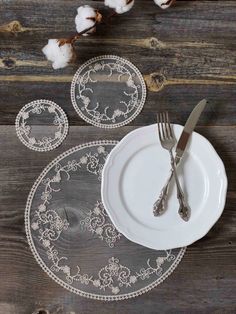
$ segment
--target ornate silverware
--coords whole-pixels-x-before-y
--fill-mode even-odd
[[[183,156],[190,137],[197,123],[199,118],[207,103],[207,102],[204,98],[203,100],[199,102],[190,115],[186,123],[182,133],[176,147],[175,165],[178,166]],[[169,186],[173,176],[173,169],[172,169],[166,183],[160,193],[159,197],[155,203],[154,202],[153,211],[154,216],[159,216],[163,214],[165,212],[166,208],[166,202],[168,194]]]
[[[172,172],[173,172],[177,188],[177,196],[179,203],[179,208],[178,212],[180,216],[184,221],[188,221],[189,220],[191,211],[185,199],[184,193],[181,187],[178,177],[176,169],[175,159],[173,153],[173,148],[175,145],[176,141],[174,137],[170,123],[169,118],[168,112],[164,112],[166,113],[161,113],[157,115],[157,119],[158,131],[160,142],[163,148],[167,150],[169,150],[168,151],[170,155]]]

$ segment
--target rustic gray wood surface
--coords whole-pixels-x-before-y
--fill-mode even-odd
[[[96,313],[236,313],[236,183],[236,35],[236,1],[177,1],[176,5],[165,11],[155,6],[152,0],[137,0],[134,9],[129,13],[113,18],[110,25],[101,25],[96,35],[81,39],[76,45],[79,57],[77,63],[61,70],[53,71],[50,64],[44,59],[41,50],[49,38],[57,38],[69,36],[74,32],[74,17],[78,6],[86,3],[102,8],[102,1],[47,0],[37,1],[18,0],[12,1],[0,0],[0,314],[57,313],[57,314]],[[209,99],[210,104],[205,113],[201,118],[197,130],[212,142],[225,164],[229,182],[226,207],[223,215],[207,236],[188,248],[186,255],[174,273],[166,281],[150,292],[137,298],[124,301],[107,303],[86,299],[68,292],[50,279],[35,262],[27,243],[24,228],[24,209],[29,190],[43,168],[57,155],[78,144],[99,139],[120,139],[132,129],[155,122],[155,112],[168,109],[174,122],[183,124],[194,106],[201,98]],[[114,130],[104,130],[89,126],[76,114],[72,106],[69,94],[71,79],[79,65],[89,58],[108,53],[125,57],[137,65],[145,77],[149,89],[146,103],[142,112],[129,126]],[[69,135],[63,144],[56,150],[46,153],[39,153],[31,151],[22,145],[16,137],[14,122],[17,113],[25,103],[38,98],[46,98],[55,101],[67,112],[71,126]],[[95,252],[91,252],[91,258],[95,258]]]

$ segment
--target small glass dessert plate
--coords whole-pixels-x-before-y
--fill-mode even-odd
[[[127,60],[113,55],[104,55],[89,60],[78,69],[72,81],[71,90],[71,99],[74,107],[79,116],[87,122],[98,127],[105,128],[116,128],[130,123],[141,111],[145,102],[146,96],[146,86],[142,75],[138,69],[133,64]]]
[[[30,149],[41,152],[49,151],[57,147],[62,143],[66,136],[68,132],[68,121],[66,115],[62,109],[57,104],[53,102],[48,100],[40,99],[29,103],[24,106],[17,115],[15,123],[17,136],[24,145]]]

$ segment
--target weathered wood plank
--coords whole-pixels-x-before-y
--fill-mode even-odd
[[[54,71],[42,55],[41,50],[49,38],[56,38],[68,36],[74,32],[74,19],[77,7],[85,2],[72,0],[30,1],[17,0],[13,1],[1,0],[0,5],[0,25],[17,20],[21,24],[15,25],[16,36],[0,27],[0,279],[0,314],[53,313],[61,314],[88,313],[110,314],[121,313],[235,313],[236,271],[235,267],[236,247],[235,215],[236,199],[236,108],[235,104],[236,64],[236,1],[178,1],[174,7],[165,11],[155,6],[152,0],[137,0],[134,8],[130,13],[114,18],[109,25],[101,25],[96,35],[81,39],[76,45],[79,57],[77,63],[59,71]],[[229,182],[226,208],[221,218],[205,238],[192,245],[188,250],[183,260],[171,277],[153,291],[138,298],[121,302],[107,303],[84,299],[66,291],[51,280],[38,266],[29,249],[25,236],[24,225],[24,211],[26,199],[32,184],[45,166],[60,153],[78,144],[99,139],[120,139],[128,132],[138,126],[154,123],[156,111],[168,110],[174,122],[184,124],[194,105],[203,97],[208,98],[210,103],[200,121],[197,130],[211,141],[225,164]],[[148,84],[149,91],[146,103],[142,112],[129,126],[113,130],[103,130],[87,125],[75,112],[70,100],[70,81],[78,66],[89,58],[106,53],[120,55],[132,61],[143,73]],[[24,104],[36,98],[46,98],[54,100],[67,112],[71,126],[69,135],[63,144],[54,151],[40,154],[24,147],[17,138],[14,129],[14,121],[17,113]],[[86,1],[87,4],[102,7],[102,1]]]
[[[131,13],[114,18],[111,26],[101,25],[96,35],[86,38],[82,38],[77,47],[79,58],[76,64],[58,71],[53,71],[49,63],[44,60],[41,50],[48,37],[57,37],[67,35],[73,30],[74,9],[80,4],[73,1],[67,2],[66,9],[69,13],[61,18],[61,13],[64,9],[64,1],[54,1],[49,4],[45,1],[40,4],[34,0],[29,7],[22,2],[4,3],[3,23],[18,19],[24,27],[33,28],[25,32],[19,33],[17,37],[7,34],[1,34],[0,49],[0,93],[4,96],[0,98],[1,109],[0,124],[13,124],[15,116],[21,106],[35,98],[48,98],[64,104],[73,125],[85,125],[83,121],[77,118],[70,104],[69,94],[70,82],[79,64],[91,57],[101,54],[110,53],[121,55],[129,59],[137,65],[145,76],[150,91],[143,113],[132,123],[139,125],[154,122],[153,118],[157,108],[177,106],[180,123],[185,119],[190,110],[187,105],[192,106],[201,96],[210,97],[214,107],[222,107],[222,114],[212,123],[221,124],[235,124],[235,115],[236,111],[234,103],[235,97],[236,71],[235,44],[236,32],[233,13],[236,8],[235,1],[218,2],[213,6],[211,1],[201,1],[201,5],[196,1],[178,3],[169,11],[161,11],[150,0],[147,6],[147,0],[139,2]],[[101,2],[92,1],[92,4],[101,6]],[[217,28],[227,29],[224,35]],[[34,18],[30,18],[34,7]],[[137,28],[136,21],[142,21]],[[114,28],[114,33],[110,31]]]
[[[167,85],[157,93],[149,92],[143,109],[140,115],[136,119],[131,122],[131,125],[142,125],[154,123],[157,111],[165,110],[169,111],[175,123],[184,124],[190,112],[200,99],[206,98],[210,101],[204,115],[200,118],[199,125],[236,125],[236,107],[234,101],[236,97],[236,90],[234,85],[223,85],[193,84],[185,85],[177,84],[175,85]],[[0,83],[0,92],[2,105],[0,107],[0,123],[13,125],[17,114],[23,105],[35,99],[45,98],[54,101],[64,109],[68,116],[71,125],[88,125],[76,113],[72,105],[70,98],[70,83],[63,83],[57,82],[53,83],[36,81],[31,83],[21,82],[10,82]]]
[[[1,151],[0,166],[0,240],[1,246],[0,267],[0,303],[3,299],[8,313],[31,313],[38,308],[45,308],[52,313],[56,313],[56,309],[61,308],[61,313],[70,313],[70,311],[77,313],[92,313],[95,307],[99,313],[143,313],[142,303],[145,303],[145,313],[172,312],[178,306],[178,313],[204,313],[206,308],[208,312],[220,311],[226,308],[229,314],[234,309],[235,267],[233,256],[235,256],[236,250],[235,233],[236,213],[234,209],[236,204],[236,175],[234,161],[236,157],[236,141],[234,135],[235,127],[198,127],[198,131],[209,138],[218,150],[220,155],[228,166],[229,186],[228,200],[226,208],[221,219],[204,239],[200,240],[189,248],[185,257],[173,275],[162,284],[151,292],[136,299],[112,304],[83,299],[64,290],[47,277],[36,263],[29,249],[25,238],[24,225],[24,211],[26,199],[33,182],[45,166],[60,153],[73,146],[88,141],[103,139],[119,139],[134,128],[126,126],[119,131],[97,129],[93,127],[71,127],[70,133],[62,146],[52,152],[39,154],[24,147],[17,138],[13,126],[1,126],[0,131],[0,146],[5,148]],[[176,291],[177,286],[181,286],[181,293]],[[15,261],[9,264],[9,260]],[[19,290],[19,286],[25,288]]]
[[[233,56],[235,45],[235,25],[233,17],[235,6],[234,1],[227,1],[223,3],[217,3],[217,8],[210,6],[209,1],[202,1],[199,6],[197,2],[185,3],[179,3],[169,11],[160,11],[150,0],[147,6],[147,0],[139,2],[130,14],[113,18],[111,26],[103,25],[99,26],[97,35],[86,38],[82,38],[77,45],[79,56],[79,63],[83,62],[90,57],[107,52],[121,54],[126,57],[132,58],[135,63],[136,59],[144,66],[158,61],[159,69],[176,67],[186,74],[185,69],[193,71],[196,65],[198,66],[198,75],[214,68],[215,74],[219,74],[219,70],[224,71],[227,78],[231,74],[235,80],[235,60]],[[17,37],[6,35],[1,38],[0,47],[5,47],[1,51],[2,69],[11,68],[11,72],[18,73],[27,74],[33,69],[40,74],[53,72],[44,60],[41,50],[48,38],[55,37],[69,36],[74,30],[74,22],[75,10],[79,3],[75,5],[73,1],[68,2],[66,7],[67,13],[66,17],[60,18],[61,14],[64,10],[64,5],[63,1],[50,2],[50,7],[44,0],[40,5],[35,1],[31,3],[35,7],[34,19],[24,18],[31,15],[31,6],[19,5],[17,2],[17,10],[11,5],[5,7],[5,13],[3,17],[3,23],[22,17],[20,23],[24,23],[31,31],[20,33]],[[137,29],[135,18],[142,21]],[[139,61],[142,55],[146,59],[146,63]],[[99,4],[94,0],[93,5]],[[32,24],[30,29],[28,23]],[[9,57],[12,62],[8,62]],[[47,20],[47,26],[44,25]],[[145,10],[141,9],[145,6]]]

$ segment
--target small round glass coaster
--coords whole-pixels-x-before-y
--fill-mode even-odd
[[[89,60],[78,69],[72,81],[71,90],[71,97],[72,103],[77,113],[87,122],[98,127],[105,128],[114,128],[122,126],[132,121],[141,111],[145,102],[146,96],[146,86],[142,75],[138,69],[129,61],[120,57],[111,55],[104,55]]]
[[[33,150],[41,152],[49,151],[59,146],[65,138],[68,132],[68,121],[66,115],[62,109],[57,104],[53,102],[48,100],[40,99],[29,103],[24,106],[17,115],[15,123],[17,136],[24,145]]]

